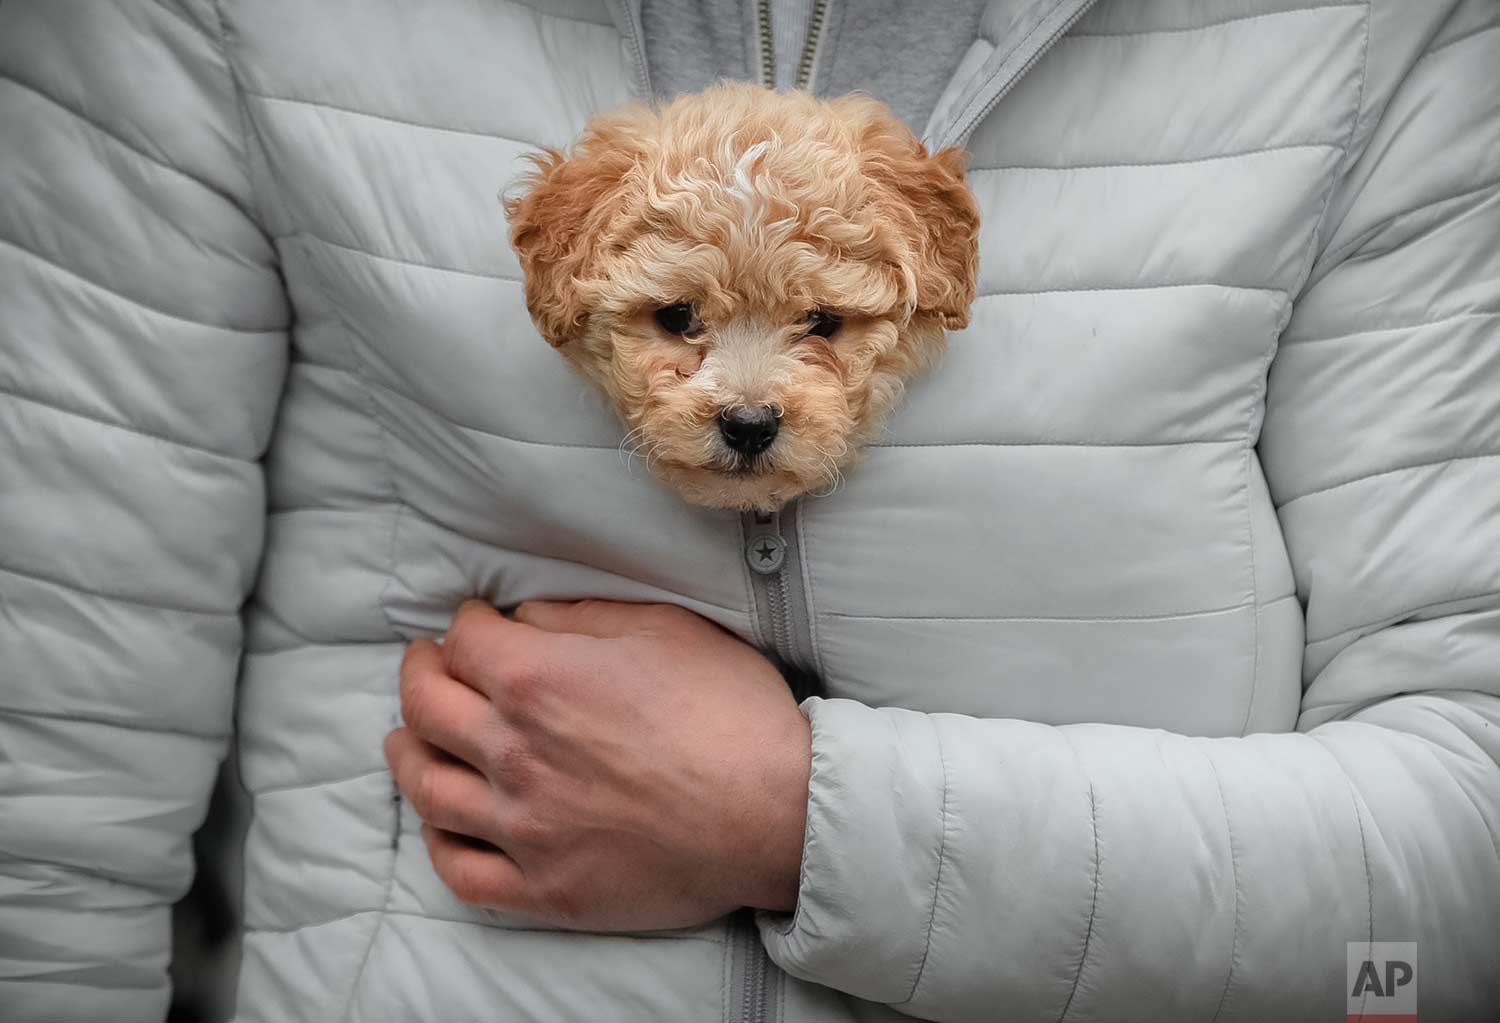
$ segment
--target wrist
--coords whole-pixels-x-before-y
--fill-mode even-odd
[[[806,824],[808,796],[811,767],[811,725],[800,711],[795,711],[795,722],[789,719],[786,739],[766,746],[764,771],[756,802],[760,804],[761,813],[739,815],[740,822],[749,823],[758,819],[760,826],[745,850],[749,868],[741,880],[749,883],[742,904],[751,908],[779,912],[791,912],[797,904]]]

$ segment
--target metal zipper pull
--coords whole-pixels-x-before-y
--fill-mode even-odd
[[[754,572],[763,575],[771,575],[780,571],[785,560],[787,544],[780,531],[780,512],[771,513],[755,513],[754,519],[756,527],[747,539],[744,552],[747,563]]]

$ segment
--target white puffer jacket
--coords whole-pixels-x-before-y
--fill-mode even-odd
[[[985,224],[976,315],[844,488],[762,523],[687,507],[619,457],[617,421],[533,331],[494,197],[531,146],[569,142],[589,114],[649,89],[633,8],[610,0],[6,0],[0,4],[0,1018],[146,1020],[164,1011],[169,908],[191,878],[190,849],[238,708],[237,762],[254,811],[244,850],[244,949],[238,1011],[245,1020],[846,1020],[899,1012],[940,1020],[1331,1020],[1344,1010],[1346,942],[1418,941],[1421,1018],[1477,1020],[1500,1006],[1500,77],[1500,4],[1492,0],[997,0],[931,120],[931,142],[969,144]],[[461,599],[477,593],[502,606],[538,596],[671,600],[820,674],[803,885],[797,915],[637,937],[563,934],[462,906],[439,883],[381,759],[404,640],[440,631]],[[765,529],[790,545],[780,574],[757,576],[741,553]]]

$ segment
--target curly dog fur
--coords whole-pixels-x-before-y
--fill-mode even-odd
[[[946,330],[965,327],[976,289],[978,208],[964,180],[964,156],[954,148],[931,155],[885,105],[861,95],[823,101],[806,94],[728,83],[677,99],[658,111],[639,105],[595,116],[570,152],[541,152],[522,192],[506,202],[511,241],[524,269],[526,304],[542,336],[608,395],[653,470],[691,502],[712,507],[770,510],[805,492],[832,487],[879,428],[908,381],[943,350]],[[775,419],[774,441],[750,457],[726,444],[720,417],[748,409]]]

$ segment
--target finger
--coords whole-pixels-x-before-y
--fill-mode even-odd
[[[544,631],[579,634],[599,638],[617,638],[657,631],[688,612],[670,605],[631,603],[602,600],[586,600],[573,602],[533,600],[520,604],[515,611],[517,621]]]
[[[505,618],[492,606],[482,600],[469,600],[460,606],[452,620],[440,647],[443,666],[449,675],[485,695],[491,695],[494,684],[506,668],[525,661],[529,656],[537,631],[530,626]]]
[[[518,866],[502,851],[492,846],[483,845],[428,825],[423,825],[422,832],[435,872],[460,900],[469,904],[489,908],[525,912],[529,909],[524,877]]]
[[[398,729],[386,738],[386,755],[398,787],[423,821],[444,830],[491,842],[499,839],[497,796],[482,775],[465,765],[446,757],[411,733],[410,729]]]
[[[403,722],[423,739],[474,766],[482,766],[485,743],[493,717],[493,707],[484,695],[452,677],[446,669],[439,647],[431,640],[421,639],[408,646],[400,671],[400,703]]]

